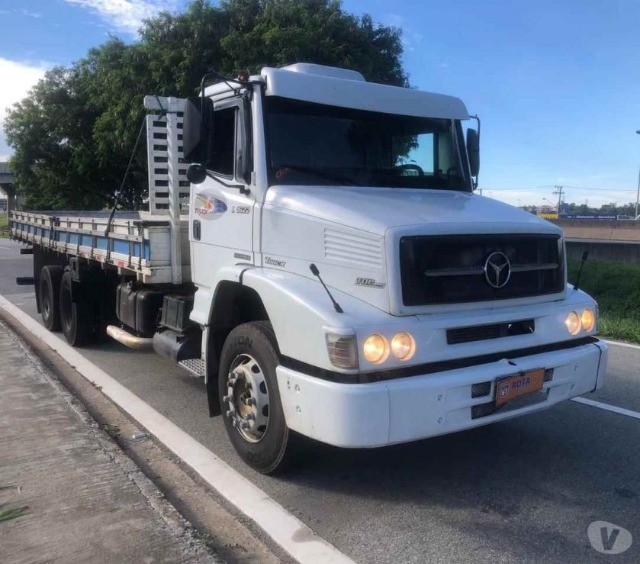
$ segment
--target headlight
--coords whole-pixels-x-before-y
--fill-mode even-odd
[[[596,323],[596,319],[595,314],[592,310],[587,308],[582,312],[581,319],[582,328],[586,331],[589,332],[593,330]]]
[[[389,348],[388,341],[382,336],[378,334],[372,334],[364,341],[363,350],[364,357],[368,362],[376,364],[384,362],[389,357]]]
[[[416,349],[415,342],[411,334],[402,331],[395,334],[391,341],[391,350],[394,357],[401,361],[409,360],[414,354]]]
[[[347,336],[331,333],[327,333],[326,339],[330,361],[336,368],[351,369],[358,369],[357,341],[355,335]]]
[[[580,318],[577,313],[572,311],[567,316],[565,320],[565,324],[568,331],[571,335],[576,335],[580,332],[581,328],[581,323]]]

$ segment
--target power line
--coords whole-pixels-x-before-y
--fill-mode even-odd
[[[611,192],[636,192],[636,189],[629,189],[607,188],[597,188],[583,187],[563,185],[563,188],[568,188],[573,190],[577,190]],[[552,184],[547,186],[543,186],[518,188],[493,188],[485,187],[484,190],[494,190],[498,192],[523,191],[533,191],[551,188],[556,188]]]

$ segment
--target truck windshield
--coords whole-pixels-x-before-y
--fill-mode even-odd
[[[269,184],[336,185],[356,185],[382,187],[446,189],[471,191],[470,183],[461,165],[462,159],[455,139],[461,140],[462,135],[459,123],[448,119],[436,119],[386,114],[329,106],[268,96],[265,101],[269,179]]]

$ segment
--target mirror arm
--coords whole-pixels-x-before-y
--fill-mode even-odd
[[[477,125],[478,140],[480,139],[481,127],[481,122],[479,117],[476,113],[476,115],[470,116],[469,115],[470,119],[474,119],[476,121]]]
[[[480,144],[481,122],[479,116],[476,114],[472,116],[469,116],[470,118],[475,120],[477,124],[477,139],[478,147]],[[479,178],[478,179],[479,175],[478,173],[473,181],[474,185],[474,190],[478,188]]]
[[[250,195],[250,189],[241,184],[231,184],[224,181],[217,175],[212,172],[212,171],[205,169],[207,176],[214,180],[218,182],[227,188],[238,189],[241,194],[246,195]]]
[[[241,88],[249,86],[248,73],[243,72],[237,77],[225,76],[219,73],[212,67],[203,75],[201,83],[201,96],[204,96],[204,82],[206,78],[214,79],[225,83],[234,93],[236,96]],[[230,85],[230,81],[238,84],[237,89]]]

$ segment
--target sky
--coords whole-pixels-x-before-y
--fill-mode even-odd
[[[470,114],[478,114],[482,121],[480,187],[484,194],[516,205],[556,203],[555,186],[563,186],[566,201],[598,206],[612,202],[622,204],[636,200],[640,162],[640,78],[640,0],[443,0],[343,0],[343,9],[354,14],[370,13],[375,22],[402,28],[404,48],[403,64],[413,87],[458,96],[465,102]],[[23,98],[31,86],[53,65],[70,65],[112,35],[135,42],[141,20],[163,10],[175,11],[184,8],[188,0],[0,0],[0,122],[6,107]],[[0,132],[0,161],[12,154]]]

